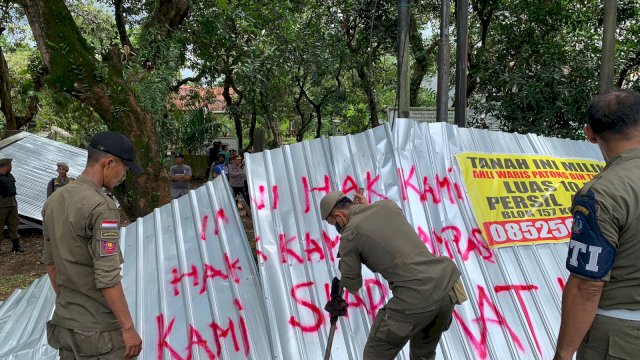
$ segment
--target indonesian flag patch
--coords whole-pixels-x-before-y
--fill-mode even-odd
[[[103,220],[101,223],[100,227],[103,229],[118,229],[118,225],[119,225],[117,220]]]
[[[116,254],[117,244],[116,242],[107,240],[101,240],[101,244],[100,255],[103,256],[110,256]]]

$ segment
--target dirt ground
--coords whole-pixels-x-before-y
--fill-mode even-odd
[[[0,300],[6,299],[15,289],[27,287],[33,281],[46,273],[46,267],[40,263],[40,259],[42,252],[42,233],[38,230],[20,231],[22,247],[26,250],[24,254],[15,254],[11,253],[12,242],[5,240],[0,243]]]
[[[21,241],[21,245],[25,250],[25,254],[14,254],[10,251],[12,245],[10,241],[6,240],[0,242],[0,302],[9,297],[16,289],[28,287],[33,281],[46,273],[46,266],[40,263],[43,238],[40,230],[31,229],[29,230],[20,231]],[[251,218],[247,214],[240,206],[240,214],[248,239],[250,247],[255,258],[255,237]],[[204,180],[194,180],[192,183],[192,189],[204,184]],[[121,212],[122,225],[129,224],[128,218]]]

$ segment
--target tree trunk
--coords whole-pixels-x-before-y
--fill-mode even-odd
[[[302,84],[298,84],[300,89],[299,93],[294,102],[296,111],[300,118],[300,126],[296,132],[296,141],[299,142],[303,141],[305,135],[308,127],[312,119],[312,114],[309,114],[309,118],[307,121],[307,116],[305,112],[302,108],[302,104],[301,104],[303,97],[305,97],[306,93],[304,89]]]
[[[110,61],[99,62],[79,30],[63,0],[21,0],[38,48],[49,72],[48,83],[53,87],[71,94],[94,110],[103,120],[110,130],[120,132],[132,140],[136,149],[137,161],[146,172],[140,176],[129,176],[125,182],[124,193],[119,195],[119,199],[129,217],[133,219],[148,214],[155,208],[170,200],[167,182],[167,173],[160,161],[160,149],[157,133],[151,115],[142,109],[129,86],[124,80],[118,56],[111,56]]]
[[[263,113],[265,118],[265,122],[272,136],[272,141],[268,144],[269,148],[273,148],[280,147],[283,143],[280,129],[280,125],[278,121],[274,119],[270,106],[270,99],[266,99],[266,94],[260,94],[260,101]]]
[[[4,56],[2,47],[0,45],[0,110],[5,117],[6,122],[4,132],[2,137],[5,138],[15,134],[20,129],[31,121],[38,112],[39,106],[39,100],[37,95],[32,95],[27,106],[26,112],[24,116],[20,116],[15,113],[12,106],[11,91],[11,85],[9,75],[7,62]],[[40,91],[43,87],[42,76],[44,76],[41,71],[34,80],[34,91]],[[0,33],[2,33],[3,28],[0,28]]]
[[[249,142],[247,146],[241,151],[245,152],[248,151],[254,144],[254,136],[256,128],[257,118],[257,113],[254,108],[251,113],[251,121],[249,129]]]
[[[315,138],[320,138],[321,134],[322,124],[322,106],[323,105],[319,104],[318,105],[314,105],[314,109],[315,109],[317,123],[316,126],[316,131]]]
[[[371,128],[379,126],[378,113],[377,103],[375,97],[373,90],[373,86],[369,77],[367,70],[365,66],[359,66],[357,69],[358,76],[361,81],[361,88],[364,92],[367,97],[368,104],[368,108],[370,113],[370,124]]]
[[[409,39],[414,59],[410,83],[410,107],[416,107],[422,105],[418,103],[419,92],[422,87],[423,80],[429,70],[431,58],[437,48],[438,42],[436,39],[425,49],[421,34],[417,26],[415,19],[412,16],[412,20],[410,23],[410,34]]]
[[[8,66],[1,47],[0,48],[0,109],[5,118],[6,123],[3,138],[5,138],[13,134],[11,130],[16,130],[16,118],[12,107],[11,90],[11,85],[9,75]]]
[[[232,75],[226,73],[223,88],[223,97],[227,105],[227,109],[233,120],[236,136],[238,140],[238,147],[242,149],[243,141],[243,137],[242,118],[239,112],[239,106],[242,100],[242,96],[240,96],[235,88],[236,94],[239,95],[239,99],[235,103],[230,93],[233,84],[233,80]]]

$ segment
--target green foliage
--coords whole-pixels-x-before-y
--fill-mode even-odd
[[[602,3],[598,1],[579,2],[555,0],[533,1],[472,1],[476,18],[472,20],[472,42],[476,44],[471,76],[477,78],[478,86],[469,102],[477,115],[476,122],[487,113],[496,117],[504,130],[572,138],[582,138],[582,126],[586,120],[586,106],[589,100],[598,90],[602,34]],[[638,39],[640,2],[636,0],[621,1],[618,17],[619,28],[616,51],[617,67],[616,72],[620,75],[622,67],[629,66],[629,75],[640,66],[640,61],[635,62],[635,56],[640,54],[640,43]],[[481,42],[481,19],[491,13],[486,42]],[[636,86],[635,81],[629,76],[624,85],[628,87]]]
[[[77,101],[66,94],[56,92],[46,89],[39,95],[40,107],[36,120],[35,132],[42,132],[47,134],[58,141],[64,142],[79,147],[87,147],[91,136],[97,132],[107,130],[107,128],[97,114],[87,106]],[[57,134],[57,128],[66,132],[71,136],[68,137]]]
[[[99,66],[91,67],[78,63],[66,70],[106,83],[119,70],[141,107],[153,118],[163,149],[178,148],[197,151],[213,137],[236,134],[236,123],[247,147],[252,118],[267,132],[267,141],[271,146],[316,137],[317,117],[321,118],[320,135],[344,134],[362,131],[371,126],[371,115],[365,91],[369,81],[380,120],[386,120],[386,108],[396,105],[396,82],[397,2],[370,0],[319,1],[297,0],[240,0],[190,1],[189,17],[170,38],[164,38],[158,28],[144,26],[158,3],[154,0],[123,0],[123,11],[134,53],[122,59],[122,69],[104,63],[114,47],[122,50],[115,24],[112,0],[67,0],[67,4]],[[487,115],[497,118],[503,130],[576,138],[580,138],[586,104],[598,88],[603,7],[601,1],[537,0],[472,0],[470,24],[470,84],[473,90],[468,102],[477,123]],[[36,92],[35,80],[42,63],[25,22],[16,8],[6,37],[1,40],[9,64],[15,111],[24,111],[31,96],[38,95],[40,102],[37,129],[61,128],[73,134],[72,143],[83,144],[91,132],[105,127],[100,118],[92,111],[68,95],[45,89]],[[640,0],[619,0],[616,51],[616,79],[626,87],[640,89]],[[175,105],[175,86],[185,68],[203,76],[190,84],[194,87],[229,87],[231,102],[223,117],[202,111],[202,98],[189,99],[179,110]],[[437,35],[439,1],[421,0],[412,2],[413,15],[419,29],[430,28],[429,34],[421,32],[425,46]],[[417,103],[421,106],[435,107],[435,91],[422,87]],[[427,56],[427,77],[435,75],[436,51]],[[117,117],[127,110],[120,104],[112,104],[112,111]],[[63,54],[78,44],[56,44]],[[65,83],[64,88],[72,90],[74,83]]]

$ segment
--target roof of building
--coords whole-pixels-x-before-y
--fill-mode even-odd
[[[20,217],[31,222],[42,222],[41,211],[47,196],[47,184],[53,178],[58,176],[56,163],[61,162],[66,162],[70,168],[67,176],[76,177],[80,175],[86,165],[87,151],[79,148],[26,132],[22,132],[0,141],[0,158],[12,158],[12,173],[16,180],[18,210]]]

